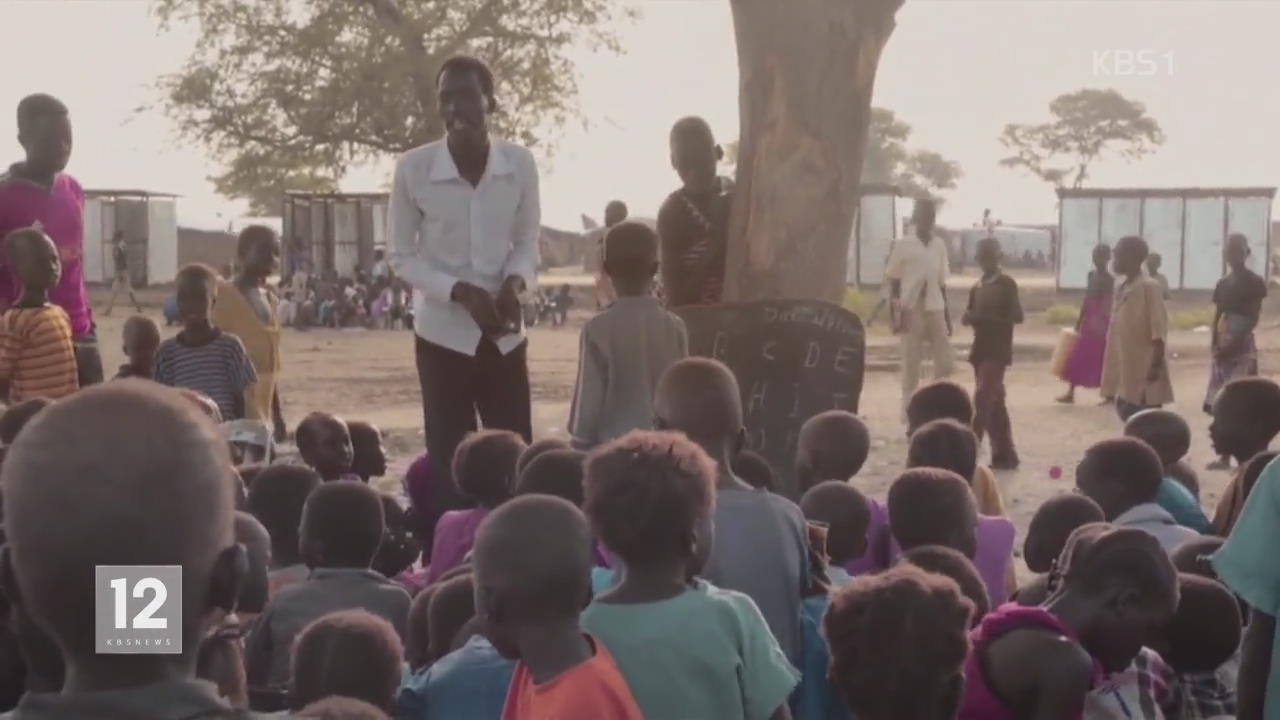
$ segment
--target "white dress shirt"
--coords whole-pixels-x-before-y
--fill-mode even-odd
[[[483,334],[464,307],[450,300],[456,283],[467,282],[496,295],[507,276],[521,276],[528,288],[535,288],[539,258],[540,204],[537,168],[531,152],[520,146],[493,138],[485,172],[475,188],[461,176],[443,139],[406,152],[397,162],[388,212],[389,260],[396,273],[419,292],[414,293],[415,333],[425,341],[474,357]],[[507,355],[526,339],[523,325],[518,333],[497,339],[498,350]]]
[[[899,303],[904,310],[945,311],[944,285],[950,271],[947,244],[944,239],[935,235],[927,245],[912,233],[911,235],[894,240],[884,275],[886,280],[898,280],[900,284]]]

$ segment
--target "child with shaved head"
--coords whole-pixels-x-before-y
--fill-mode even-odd
[[[798,506],[784,497],[752,487],[732,474],[731,461],[743,447],[745,435],[739,386],[732,372],[718,361],[691,357],[672,366],[660,381],[655,401],[656,419],[659,429],[681,431],[717,462],[715,521],[715,540],[703,577],[718,587],[744,592],[756,603],[784,651],[794,664],[800,660],[802,629],[802,594],[808,587],[808,547],[804,518]]]
[[[1153,409],[1136,413],[1125,423],[1124,434],[1128,437],[1140,439],[1157,452],[1164,469],[1164,475],[1155,502],[1173,516],[1178,524],[1202,533],[1211,530],[1211,523],[1204,513],[1197,499],[1183,483],[1173,477],[1174,466],[1186,456],[1191,444],[1191,430],[1184,418],[1169,410]]]
[[[9,541],[2,558],[5,596],[31,614],[59,646],[67,665],[67,679],[60,694],[26,694],[14,715],[19,718],[162,717],[230,717],[233,712],[210,685],[194,680],[197,648],[208,627],[234,608],[246,558],[233,533],[233,501],[228,454],[216,428],[174,392],[135,381],[123,381],[86,390],[43,411],[10,449],[0,481],[5,495],[5,527]],[[181,654],[98,654],[95,636],[95,567],[106,565],[182,565]],[[66,523],[58,532],[49,532],[52,516]],[[93,468],[93,482],[86,482],[86,468]]]
[[[518,660],[503,714],[504,720],[536,720],[540,718],[597,718],[601,720],[641,720],[643,716],[612,656],[602,642],[582,632],[578,619],[590,596],[590,572],[592,564],[592,539],[584,515],[567,500],[546,496],[526,496],[515,499],[487,516],[477,534],[474,554],[476,609],[487,636],[504,656]]]
[[[12,403],[34,398],[58,399],[76,391],[79,387],[71,321],[65,310],[49,301],[49,292],[58,285],[61,274],[61,264],[55,243],[40,229],[28,228],[12,232],[4,240],[4,253],[11,267],[15,269],[22,286],[22,294],[0,319],[0,393]]]
[[[160,331],[156,321],[144,315],[134,315],[126,320],[122,330],[123,340],[123,351],[128,361],[120,367],[115,379],[135,378],[152,379],[154,360],[161,341]]]

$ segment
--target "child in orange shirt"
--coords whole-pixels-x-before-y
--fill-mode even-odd
[[[473,554],[476,609],[487,637],[504,657],[518,660],[504,708],[502,720],[643,720],[642,714],[612,656],[601,642],[581,631],[579,613],[590,600],[590,572],[592,565],[592,539],[584,515],[572,504],[555,496],[527,495],[508,502],[485,518],[478,531]]]

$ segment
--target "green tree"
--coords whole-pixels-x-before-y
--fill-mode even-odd
[[[165,107],[183,139],[203,145],[224,168],[211,179],[221,195],[249,200],[254,214],[278,214],[284,190],[334,190],[350,166],[387,158],[443,135],[435,104],[435,76],[442,62],[453,54],[470,53],[487,60],[497,76],[500,109],[492,119],[497,133],[528,145],[548,144],[547,137],[576,115],[577,84],[567,52],[579,42],[614,51],[618,47],[608,22],[626,14],[614,0],[156,0],[155,9],[163,29],[175,22],[195,23],[200,35],[184,67],[157,83]]]
[[[1024,170],[1060,188],[1071,177],[1072,187],[1080,188],[1087,178],[1090,165],[1108,150],[1130,160],[1139,159],[1151,153],[1164,142],[1165,136],[1156,120],[1148,115],[1144,103],[1126,98],[1114,89],[1084,89],[1056,97],[1049,105],[1051,120],[1040,124],[1007,124],[999,140],[1013,154],[1000,161],[1001,166]]]

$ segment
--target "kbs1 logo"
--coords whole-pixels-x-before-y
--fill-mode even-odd
[[[182,566],[96,566],[95,571],[95,628],[96,652],[100,654],[182,654]]]
[[[1174,76],[1174,54],[1172,50],[1163,51],[1152,49],[1103,49],[1092,51],[1092,69],[1094,77],[1137,77]]]

